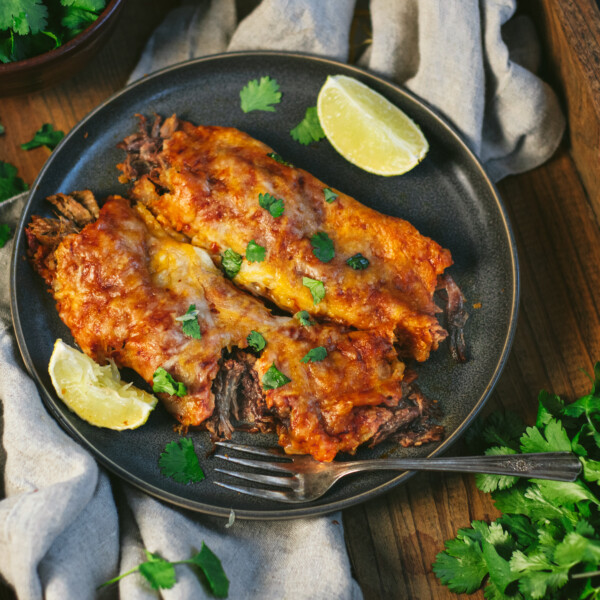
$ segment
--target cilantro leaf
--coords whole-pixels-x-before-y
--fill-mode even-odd
[[[222,262],[222,266],[224,270],[227,277],[232,279],[239,273],[241,266],[243,258],[241,255],[229,248],[223,253]]]
[[[43,146],[47,146],[52,151],[64,136],[64,132],[58,130],[54,130],[53,124],[46,123],[37,131],[32,139],[26,143],[20,145],[23,150],[29,150]]]
[[[333,242],[326,232],[316,232],[310,239],[314,255],[322,262],[329,262],[334,258],[335,252]]]
[[[3,135],[5,132],[5,128],[2,124],[1,122],[0,125],[0,135]]]
[[[246,86],[240,91],[241,109],[246,113],[255,110],[260,110],[270,112],[274,112],[275,108],[271,105],[280,103],[282,94],[279,90],[279,86],[276,80],[272,79],[268,76],[263,76],[259,81],[255,79],[248,82]]]
[[[521,438],[521,452],[527,453],[561,451],[571,451],[571,444],[566,432],[561,423],[553,418],[546,424],[543,435],[538,427],[528,427],[525,433]]]
[[[307,311],[303,310],[296,313],[295,313],[294,317],[295,317],[299,320],[301,325],[305,327],[307,327],[311,326],[315,324],[314,322],[310,320],[310,315]]]
[[[284,203],[283,199],[278,199],[268,193],[262,194],[262,192],[259,196],[259,205],[263,208],[269,211],[271,215],[275,218],[280,217],[284,212]]]
[[[21,178],[17,176],[17,168],[13,165],[6,162],[0,161],[0,201],[6,200],[17,194],[27,190],[28,186]]]
[[[182,323],[182,330],[185,335],[195,339],[202,339],[202,335],[197,317],[199,312],[196,308],[195,304],[191,304],[185,314],[174,319]]]
[[[2,0],[0,3],[0,30],[12,29],[16,33],[23,36],[31,33],[35,34],[41,31],[46,27],[48,20],[48,10],[41,0]]]
[[[174,565],[170,562],[164,559],[157,554],[152,553],[146,550],[146,555],[149,560],[137,566],[139,571],[149,583],[151,587],[155,590],[172,588],[176,582],[176,577]]]
[[[153,391],[160,394],[161,392],[182,397],[187,394],[186,386],[182,383],[175,380],[163,367],[159,367],[153,374]]]
[[[295,127],[290,132],[290,134],[293,139],[304,145],[309,145],[312,141],[316,142],[325,137],[325,134],[321,126],[319,121],[316,107],[310,107],[306,109],[304,119]]]
[[[248,244],[246,250],[246,259],[250,262],[263,262],[265,259],[266,251],[265,247],[258,244],[252,239]]]
[[[481,543],[481,534],[474,530],[465,528],[458,530],[456,538],[445,543],[445,551],[438,554],[433,565],[433,570],[436,575],[452,592],[472,594],[481,586],[483,579],[488,573],[487,567],[484,561]]]
[[[370,264],[369,260],[360,253],[358,253],[346,260],[346,264],[348,264],[352,269],[357,270],[363,270],[367,268]]]
[[[313,298],[313,301],[315,305],[319,304],[325,297],[325,288],[324,284],[320,281],[306,277],[303,277],[302,281],[303,285],[309,289]]]
[[[200,466],[198,458],[194,448],[194,444],[192,439],[184,437],[167,444],[163,453],[161,453],[159,460],[159,466],[163,475],[173,478],[177,482],[186,484],[192,482],[201,482],[205,477],[204,472]]]
[[[301,360],[302,363],[315,362],[319,362],[325,359],[328,355],[327,351],[325,347],[320,346],[311,349]]]
[[[97,12],[103,10],[106,5],[106,0],[60,0],[61,5],[67,7],[72,6],[86,10],[93,11]]]
[[[11,230],[8,224],[3,223],[1,224],[0,225],[0,248],[4,247],[8,240],[10,239],[11,235]]]
[[[253,349],[258,352],[262,350],[266,347],[266,341],[262,334],[254,330],[253,329],[247,337],[247,342],[249,346]]]
[[[512,476],[489,474],[482,473],[475,476],[476,485],[481,491],[489,493],[498,489],[506,489],[512,486],[518,481],[518,477]],[[496,446],[490,448],[485,451],[485,455],[499,455],[516,454],[516,451],[508,447]]]
[[[267,153],[267,157],[268,156],[277,162],[284,165],[289,167],[293,167],[292,163],[289,162],[285,160],[278,154],[274,152],[270,152],[272,153]]]
[[[68,38],[71,39],[84,30],[98,18],[98,14],[92,11],[76,6],[70,6],[65,8],[61,22],[62,26],[69,30]]]
[[[201,551],[191,558],[191,562],[200,568],[204,574],[209,585],[211,592],[218,598],[227,598],[229,589],[229,582],[220,560],[203,541]]]
[[[290,382],[292,380],[276,368],[274,362],[263,376],[262,381],[262,385],[265,390],[276,389]]]
[[[325,202],[331,203],[336,199],[338,198],[338,194],[329,188],[323,188]]]

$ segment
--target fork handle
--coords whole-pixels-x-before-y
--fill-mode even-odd
[[[339,465],[340,476],[359,471],[372,470],[397,470],[435,471],[482,473],[572,482],[576,479],[582,468],[581,463],[575,454],[568,452],[552,452],[548,453],[536,453],[510,455],[459,457],[407,458],[395,458],[353,461],[355,462],[331,463]]]

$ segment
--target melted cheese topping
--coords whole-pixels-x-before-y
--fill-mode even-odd
[[[163,144],[158,166],[135,183],[132,194],[147,205],[163,224],[187,236],[193,244],[206,249],[217,262],[223,251],[229,247],[243,256],[250,239],[266,248],[266,259],[258,264],[244,261],[235,283],[293,313],[300,310],[360,329],[377,329],[400,344],[408,354],[422,362],[446,335],[435,317],[437,309],[432,299],[438,277],[452,262],[450,252],[421,234],[409,222],[377,213],[336,189],[338,198],[330,204],[324,200],[325,184],[303,170],[280,164],[268,156],[272,149],[242,132],[232,128],[197,127],[185,122]],[[336,255],[330,262],[323,263],[313,253],[310,238],[317,232],[326,232],[333,242]],[[265,193],[284,199],[285,211],[281,217],[275,218],[259,205],[258,196]],[[302,284],[303,276],[322,281],[326,291],[325,298],[316,305],[308,288]],[[359,252],[371,262],[367,269],[354,271],[345,261]],[[152,182],[160,185],[160,195]]]

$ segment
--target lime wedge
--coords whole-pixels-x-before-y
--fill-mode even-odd
[[[317,103],[317,110],[321,126],[332,146],[348,161],[369,172],[386,176],[399,175],[407,172],[423,160],[429,148],[428,143],[419,126],[401,110],[381,95],[356,79],[346,76],[329,76],[319,92]]]
[[[51,380],[60,399],[82,419],[95,426],[117,430],[134,429],[144,424],[157,403],[157,399],[152,395],[132,385],[121,381],[120,374],[114,363],[104,366],[98,365],[93,359],[58,339],[55,343],[48,368]]]

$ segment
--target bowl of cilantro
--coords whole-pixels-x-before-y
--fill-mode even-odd
[[[7,2],[0,0],[0,97],[35,91],[55,84],[75,74],[85,65],[107,40],[115,25],[125,0],[11,0]]]

